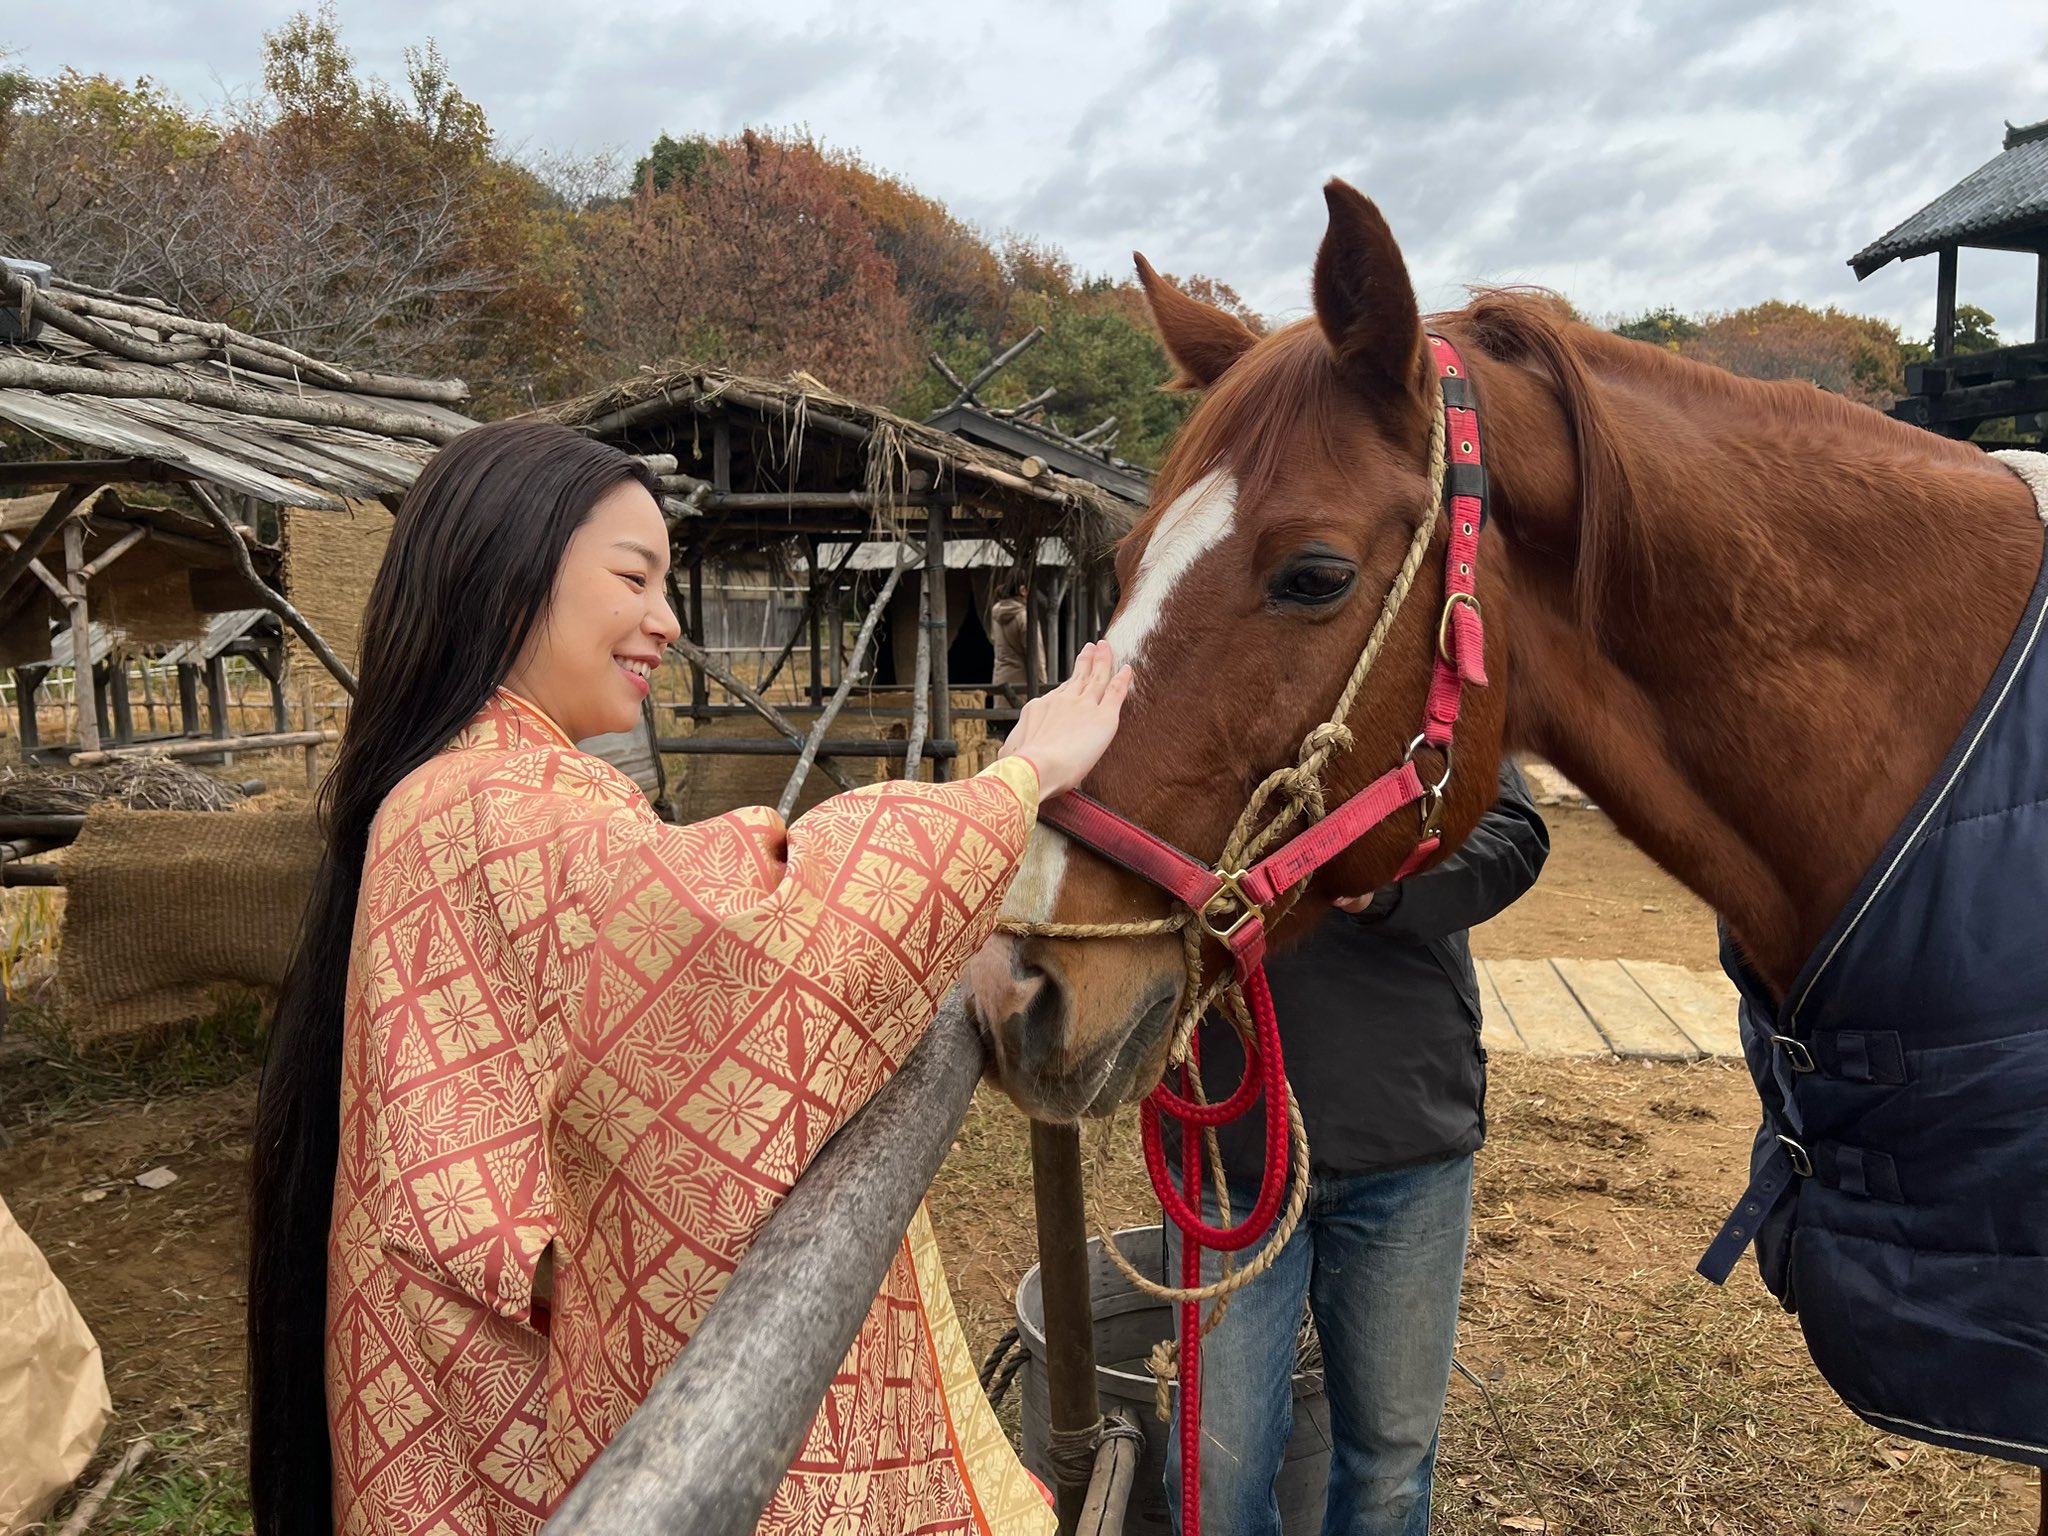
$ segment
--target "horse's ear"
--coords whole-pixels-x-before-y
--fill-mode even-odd
[[[1166,387],[1173,390],[1207,389],[1258,340],[1256,334],[1237,317],[1188,296],[1159,274],[1141,253],[1133,253],[1139,279],[1161,341],[1178,372]]]
[[[1313,290],[1315,312],[1342,372],[1354,382],[1376,391],[1411,392],[1418,380],[1424,340],[1416,298],[1400,252],[1387,223],[1375,204],[1344,181],[1334,178],[1323,188],[1330,218],[1314,267]]]

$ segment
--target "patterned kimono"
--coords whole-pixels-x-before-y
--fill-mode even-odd
[[[994,921],[1035,817],[1036,775],[1014,759],[960,784],[884,784],[826,802],[789,829],[763,808],[680,829],[661,823],[629,780],[569,742],[541,712],[503,691],[447,749],[393,790],[372,830],[353,942],[327,1314],[327,1389],[342,1533],[533,1533],[682,1349],[738,1259],[817,1149],[895,1068]],[[980,1390],[921,1211],[760,1529],[770,1533],[1051,1531],[1051,1512],[1010,1451]],[[551,1297],[535,1295],[544,1251],[552,1264]]]

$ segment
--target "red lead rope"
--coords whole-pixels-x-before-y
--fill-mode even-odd
[[[1394,878],[1407,878],[1431,858],[1440,844],[1434,816],[1444,786],[1425,787],[1415,767],[1411,756],[1234,880],[1250,909],[1225,937],[1253,1024],[1243,1080],[1225,1102],[1207,1106],[1191,1098],[1191,1071],[1182,1067],[1180,1093],[1161,1082],[1142,1103],[1141,1119],[1146,1165],[1165,1217],[1182,1233],[1181,1288],[1199,1289],[1203,1248],[1235,1253],[1255,1245],[1271,1228],[1287,1186],[1289,1143],[1285,1067],[1272,997],[1263,966],[1265,907],[1408,804],[1425,801],[1423,834]],[[1483,630],[1475,583],[1478,537],[1484,517],[1484,482],[1477,410],[1459,356],[1447,339],[1428,337],[1443,396],[1450,528],[1441,612],[1422,729],[1415,741],[1445,753],[1447,782],[1450,749],[1465,686],[1486,686]],[[1225,886],[1224,876],[1084,795],[1071,792],[1044,805],[1041,819],[1165,891],[1201,917]],[[1246,1115],[1262,1095],[1265,1101],[1265,1159],[1259,1196],[1242,1221],[1226,1230],[1203,1219],[1202,1132]],[[1201,1326],[1199,1302],[1178,1306],[1182,1536],[1200,1536]],[[1168,1169],[1161,1120],[1168,1115],[1180,1124],[1182,1168],[1178,1184]],[[1199,1068],[1198,1045],[1189,1039],[1190,1065]]]

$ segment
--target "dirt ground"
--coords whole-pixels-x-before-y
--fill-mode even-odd
[[[1551,835],[1551,852],[1535,890],[1472,934],[1474,953],[1480,957],[1510,959],[1642,959],[1667,961],[1706,971],[1719,967],[1713,914],[1702,902],[1618,835],[1610,821],[1598,811],[1547,805],[1541,812]]]
[[[1436,1528],[1453,1536],[1532,1530],[1624,1536],[1698,1532],[1721,1536],[1939,1536],[2031,1532],[2032,1486],[2016,1470],[1878,1435],[1841,1406],[1808,1363],[1795,1320],[1782,1314],[1746,1262],[1724,1291],[1698,1281],[1690,1266],[1739,1190],[1755,1103],[1739,1069],[1495,1059],[1465,1290],[1460,1357],[1489,1387],[1506,1439],[1475,1388],[1453,1379],[1440,1453]],[[94,1531],[228,1533],[248,1528],[241,1458],[242,1204],[254,1083],[256,1014],[244,1008],[119,1058],[81,1059],[21,1016],[0,1048],[0,1193],[48,1256],[102,1342],[117,1413],[100,1458],[110,1461],[132,1435],[150,1434],[159,1450],[98,1518]],[[1620,840],[1598,812],[1548,809],[1554,850],[1537,891],[1474,937],[1482,955],[1656,958],[1704,968],[1715,963],[1711,921],[1701,907]],[[1034,1258],[1025,1125],[1006,1103],[983,1090],[929,1199],[963,1318],[979,1352],[1009,1324],[1016,1284]],[[1110,1226],[1156,1221],[1128,1122],[1116,1130],[1096,1208]],[[135,1175],[164,1165],[178,1178],[155,1192],[133,1184]]]

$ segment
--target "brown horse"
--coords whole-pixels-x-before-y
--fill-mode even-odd
[[[1752,382],[1577,323],[1544,296],[1493,292],[1432,324],[1461,351],[1481,404],[1493,501],[1479,557],[1489,688],[1468,695],[1443,822],[1448,849],[1486,809],[1504,749],[1537,752],[1587,789],[1626,835],[1715,908],[1756,973],[1782,994],[1952,746],[2016,628],[2041,565],[2043,530],[2025,485],[1973,446],[1945,440],[1800,382]],[[1418,305],[1398,247],[1373,203],[1332,181],[1310,319],[1263,337],[1137,266],[1180,386],[1206,391],[1159,475],[1155,509],[1121,552],[1122,600],[1107,638],[1137,674],[1120,735],[1087,788],[1116,812],[1201,858],[1214,858],[1250,792],[1326,715],[1430,499],[1425,463],[1436,396]],[[969,975],[1005,1088],[1027,1110],[1050,1119],[1104,1111],[1158,1081],[1184,976],[1178,940],[1001,938],[979,954]],[[1332,803],[1399,761],[1419,719],[1438,619],[1439,544],[1349,722],[1356,745],[1331,766]],[[1163,915],[1156,890],[1048,831],[1037,840],[1007,910],[1023,920],[1109,923]],[[1388,879],[1417,840],[1413,816],[1384,825],[1322,871],[1285,929]]]

